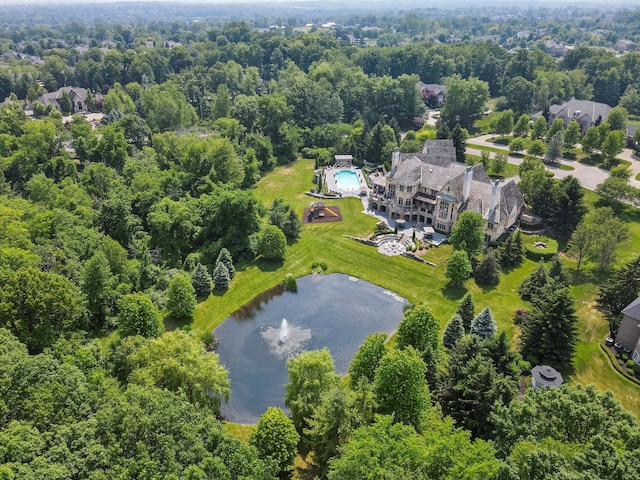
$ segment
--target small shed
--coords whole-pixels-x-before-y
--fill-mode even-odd
[[[352,166],[353,164],[353,156],[351,155],[335,155],[335,166],[341,168],[347,168]]]
[[[543,366],[537,365],[531,371],[532,376],[531,385],[534,390],[546,388],[553,388],[558,387],[563,384],[563,376],[556,370],[549,366]]]

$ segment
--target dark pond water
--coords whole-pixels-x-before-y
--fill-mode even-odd
[[[280,286],[263,293],[229,317],[213,331],[217,339],[220,361],[229,371],[231,394],[230,402],[222,407],[222,413],[228,420],[239,423],[255,423],[269,406],[284,407],[284,385],[287,381],[286,359],[303,351],[329,348],[338,373],[346,374],[353,356],[368,334],[375,332],[393,333],[402,318],[406,300],[393,293],[365,281],[342,274],[310,275],[297,280],[298,293],[284,292]],[[283,318],[287,323],[285,340],[281,339]]]

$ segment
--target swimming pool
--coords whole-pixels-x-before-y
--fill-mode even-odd
[[[357,172],[349,170],[341,170],[335,173],[336,185],[338,189],[345,190],[355,190],[360,188],[361,186],[359,178]]]

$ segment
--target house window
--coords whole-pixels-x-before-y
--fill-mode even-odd
[[[82,110],[83,109],[82,102],[80,101],[78,101],[78,110]]]
[[[447,202],[441,202],[440,204],[439,211],[439,215],[437,215],[441,218],[447,218],[449,211],[449,203]]]
[[[412,193],[412,186],[408,186],[407,189],[407,193]]]
[[[433,190],[432,188],[431,193],[433,195],[437,195],[438,191],[437,190]]]
[[[437,223],[436,226],[437,229],[442,231],[446,231],[446,225],[439,223]]]
[[[405,201],[405,205],[408,206],[410,206],[412,203],[410,198],[407,198]]]
[[[640,364],[640,353],[636,349],[633,353],[633,359],[636,364]]]
[[[494,224],[490,222],[489,222],[487,226],[489,228],[487,229],[493,230],[494,228]]]
[[[403,192],[404,191],[404,187],[403,185],[399,185],[398,188],[400,192]]]

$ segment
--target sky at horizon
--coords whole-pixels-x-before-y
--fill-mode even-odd
[[[77,4],[112,3],[161,3],[184,4],[218,4],[251,3],[295,3],[316,2],[320,0],[0,0],[0,4],[5,6],[45,4],[60,4],[64,5]],[[515,6],[521,6],[522,2],[511,0],[431,0],[430,5],[451,7],[471,5],[480,6],[485,6],[511,4]],[[579,4],[604,7],[619,5],[636,5],[640,7],[640,0],[618,0],[608,1],[604,4],[597,0],[537,0],[536,5],[543,4]],[[416,7],[426,7],[425,3],[417,0],[357,0],[352,3],[364,3],[380,5],[387,4],[391,7],[396,7],[400,4],[411,4]],[[321,0],[327,3],[337,3],[343,0]]]

